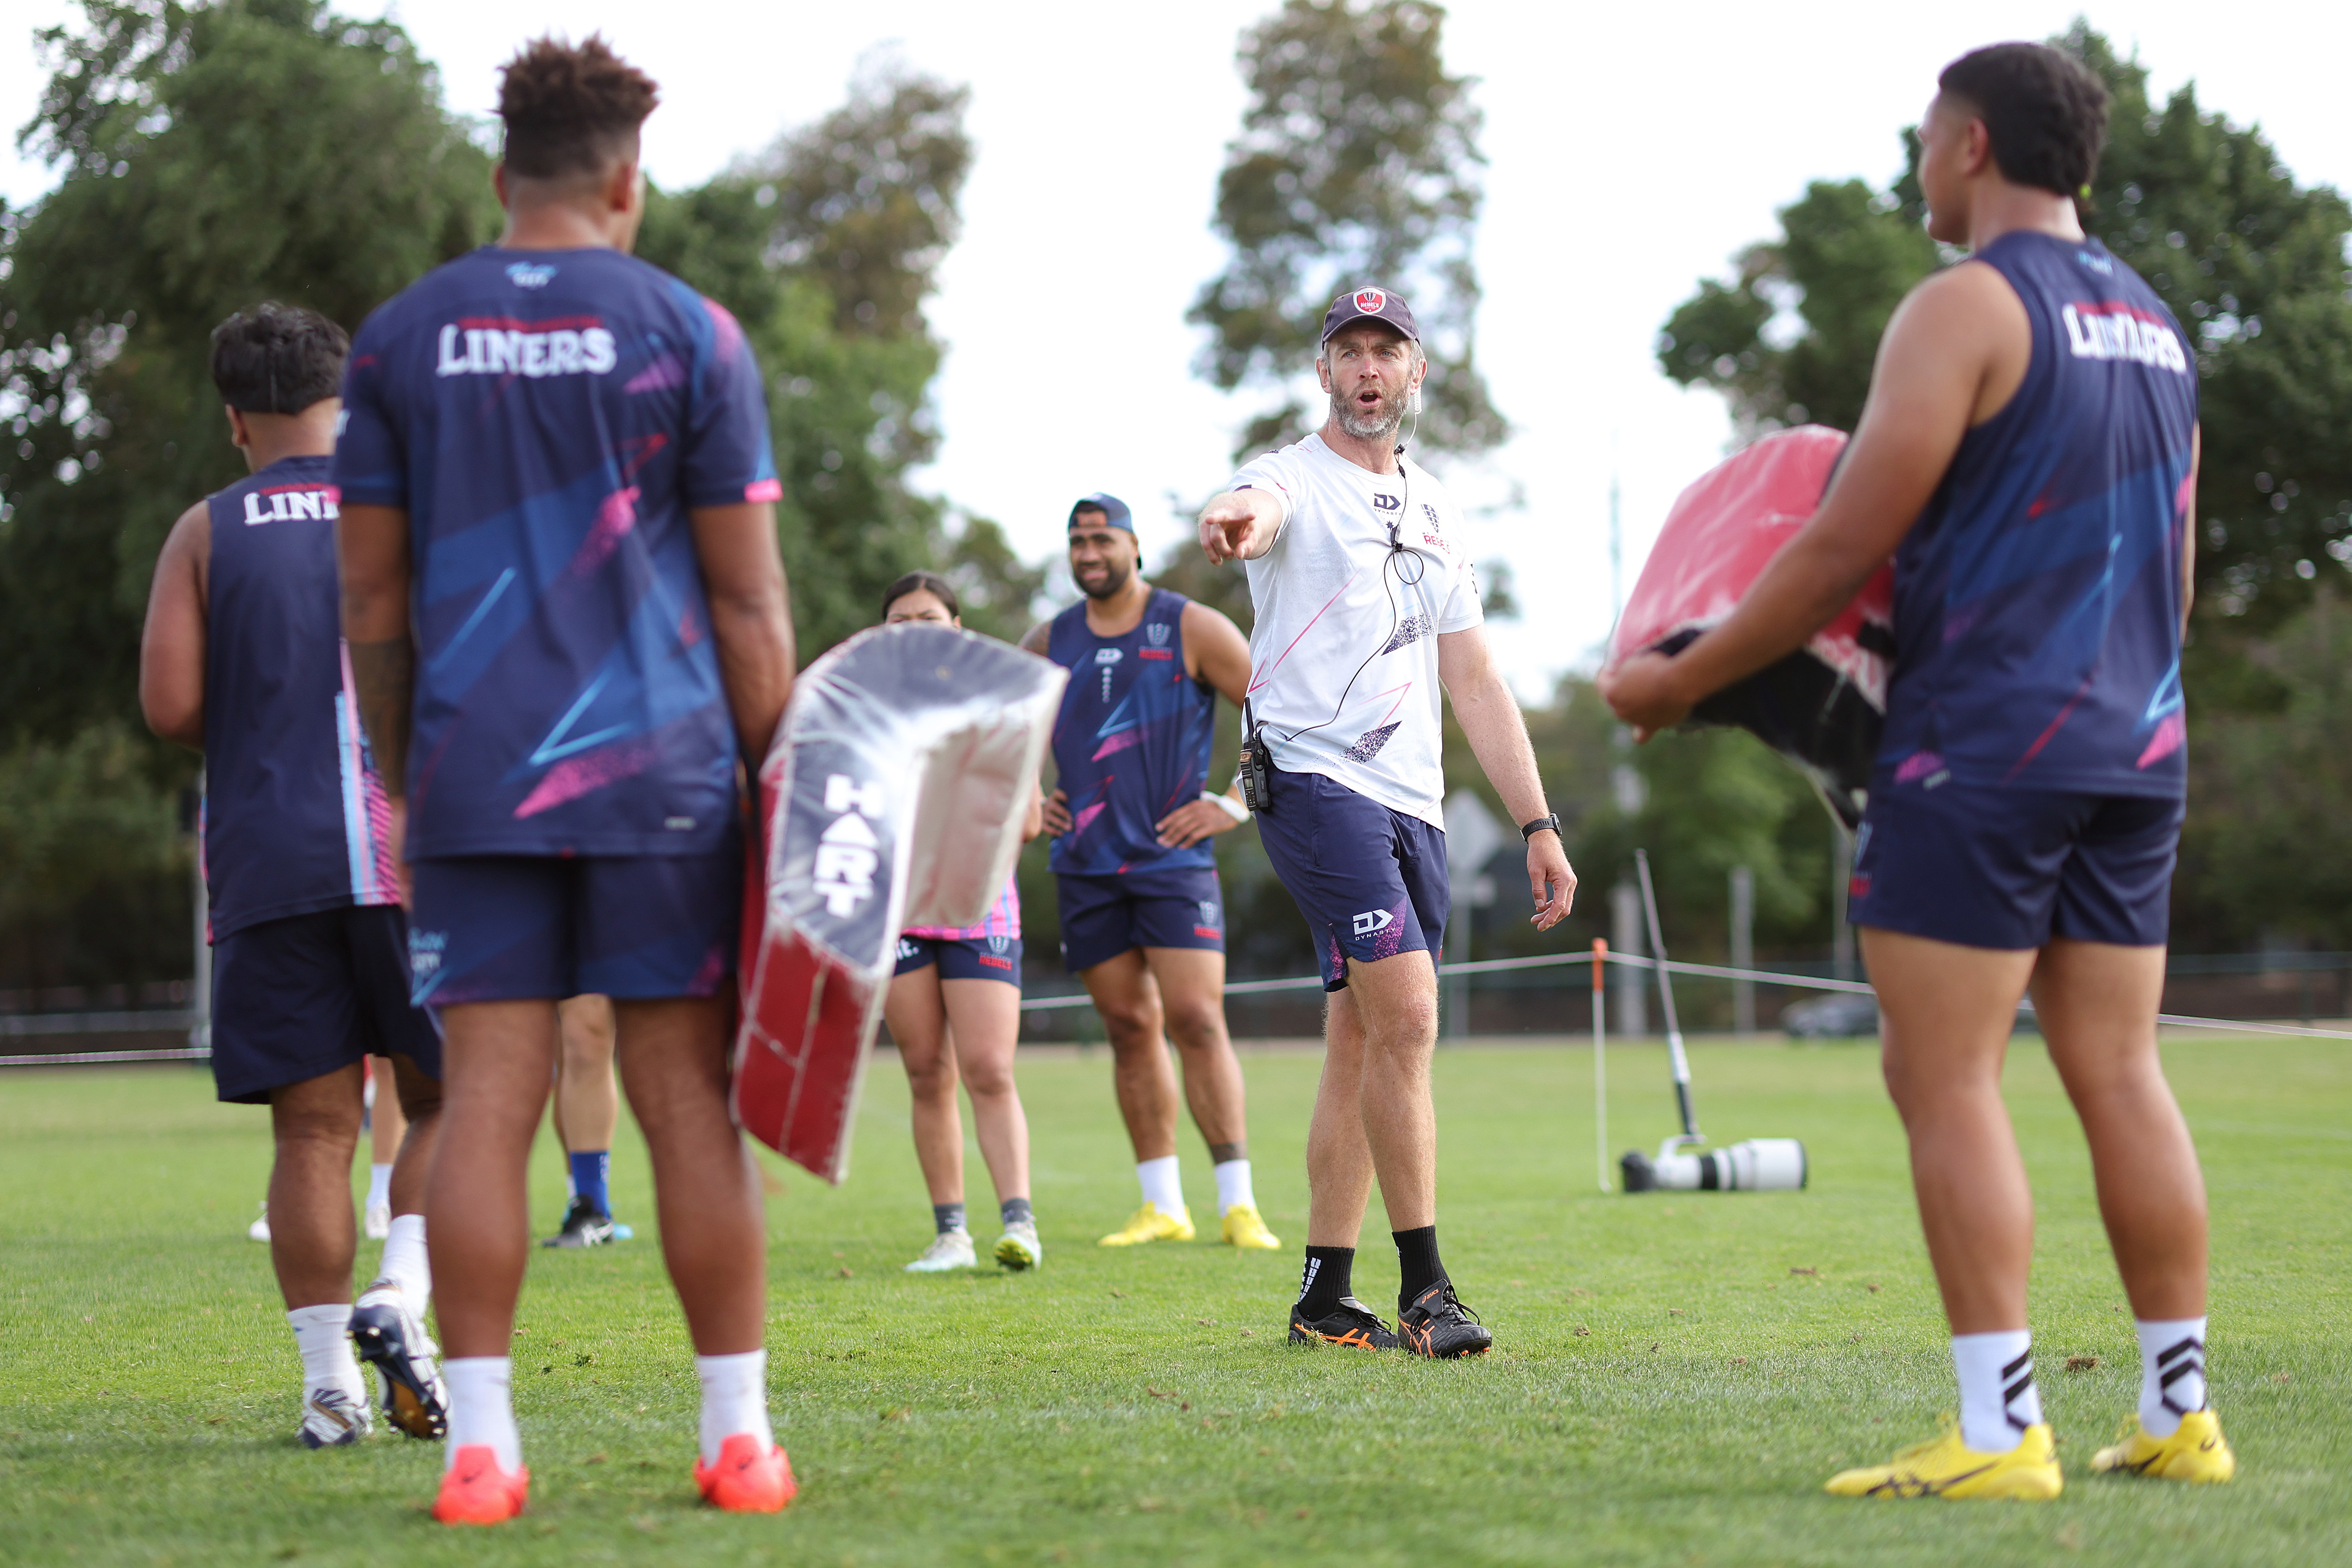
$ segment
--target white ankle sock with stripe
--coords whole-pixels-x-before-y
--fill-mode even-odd
[[[289,1310],[287,1315],[303,1367],[306,1389],[339,1387],[363,1405],[367,1403],[366,1384],[349,1338],[349,1324],[353,1307],[350,1303],[316,1305]]]
[[[1184,1211],[1179,1170],[1179,1157],[1172,1155],[1139,1162],[1136,1167],[1143,1201],[1155,1206],[1161,1214],[1172,1216]]]
[[[520,1436],[511,1407],[511,1361],[509,1356],[453,1358],[443,1363],[441,1370],[448,1402],[448,1423],[444,1469],[453,1468],[463,1447],[486,1445],[493,1448],[499,1468],[510,1475],[520,1468]]]
[[[700,1455],[705,1465],[717,1463],[724,1439],[740,1433],[751,1433],[765,1448],[773,1443],[765,1390],[766,1351],[762,1349],[753,1352],[694,1358],[703,1394],[699,1433]]]
[[[1245,1205],[1255,1208],[1251,1163],[1246,1158],[1225,1161],[1215,1164],[1213,1170],[1218,1190],[1219,1210],[1221,1216],[1237,1205]]]
[[[1959,1383],[1961,1436],[1966,1447],[1979,1453],[2005,1453],[2016,1448],[2026,1428],[2043,1420],[2038,1393],[2033,1381],[2030,1331],[2020,1330],[1951,1336],[1952,1352]]]
[[[2207,1319],[2136,1321],[2144,1377],[2138,1409],[2142,1428],[2151,1436],[2163,1438],[2177,1431],[2183,1415],[2204,1408],[2209,1401],[2204,1365]]]
[[[401,1289],[408,1309],[422,1324],[431,1297],[431,1275],[425,1237],[425,1217],[421,1214],[395,1215],[392,1220],[379,1267],[380,1275],[394,1281]]]

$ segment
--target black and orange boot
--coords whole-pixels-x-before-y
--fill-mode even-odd
[[[1437,1359],[1449,1359],[1485,1353],[1492,1348],[1493,1334],[1478,1322],[1475,1313],[1460,1302],[1449,1279],[1442,1276],[1400,1311],[1398,1332],[1403,1347],[1412,1353]]]
[[[1399,1338],[1364,1303],[1351,1296],[1340,1297],[1336,1309],[1325,1316],[1310,1319],[1302,1314],[1301,1303],[1295,1303],[1290,1315],[1288,1339],[1293,1343],[1323,1343],[1368,1350],[1386,1350],[1399,1347]]]

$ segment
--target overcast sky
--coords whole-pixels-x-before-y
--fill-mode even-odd
[[[1190,530],[1170,508],[1217,489],[1244,404],[1218,395],[1192,374],[1202,340],[1182,311],[1223,258],[1207,226],[1218,170],[1243,102],[1233,58],[1238,29],[1272,8],[1265,0],[1197,0],[1186,7],[870,0],[856,5],[491,0],[352,0],[348,13],[394,16],[441,67],[452,108],[487,115],[500,59],[554,17],[576,35],[599,28],[661,82],[666,101],[646,130],[646,167],[666,187],[686,187],[837,103],[861,55],[892,42],[913,66],[970,85],[977,159],[963,201],[965,225],[929,311],[950,351],[937,391],[944,443],[918,482],[1006,525],[1024,554],[1053,552],[1070,499],[1103,488],[1131,502],[1151,556]],[[1532,697],[1559,670],[1585,663],[1610,624],[1607,502],[1612,472],[1621,473],[1628,582],[1674,494],[1722,454],[1730,430],[1717,398],[1676,388],[1656,371],[1651,344],[1664,316],[1817,177],[1885,180],[1899,167],[1898,128],[1918,117],[1940,66],[1975,44],[2062,31],[2081,5],[1997,0],[1950,9],[1877,4],[1568,5],[1470,0],[1454,9],[1445,37],[1448,67],[1478,79],[1489,168],[1477,258],[1486,292],[1476,355],[1517,436],[1494,462],[1525,489],[1525,509],[1475,524],[1475,553],[1512,563],[1527,615],[1496,633],[1515,681]],[[2194,78],[2204,107],[2263,124],[2298,178],[2352,187],[2352,118],[2343,111],[2342,63],[2352,55],[2352,8],[2252,0],[2231,6],[2146,0],[2088,12],[2123,50],[2137,47],[2160,93]],[[0,122],[25,124],[44,79],[27,47],[0,48]],[[10,151],[0,162],[0,192],[17,204],[38,195],[50,175]],[[69,12],[58,0],[16,0],[7,7],[17,40]]]

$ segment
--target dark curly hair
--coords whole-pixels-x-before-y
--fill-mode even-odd
[[[528,43],[504,68],[499,110],[505,129],[503,159],[511,174],[529,179],[559,179],[596,174],[636,152],[639,126],[659,103],[656,83],[616,55],[598,34],[575,46],[551,35]]]
[[[310,310],[268,300],[230,315],[211,334],[210,373],[225,404],[248,413],[296,415],[322,399],[338,395],[349,347],[349,337],[340,325]]]
[[[1979,48],[1950,63],[1938,78],[1941,93],[1965,101],[1986,125],[1994,163],[2009,182],[2079,197],[2093,179],[2105,139],[2109,95],[2104,84],[2082,63],[2057,48],[2040,44],[2009,43]]]

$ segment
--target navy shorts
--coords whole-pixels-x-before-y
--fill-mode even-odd
[[[2008,951],[2038,950],[2053,937],[2129,946],[2161,946],[2168,938],[2169,892],[2186,803],[2181,798],[2116,795],[1947,783],[1934,789],[1894,784],[1883,775],[1874,784],[1858,838],[1848,907],[1851,923],[1973,947]]]
[[[266,1104],[274,1090],[328,1075],[371,1055],[404,1057],[427,1079],[441,1077],[440,1037],[431,1016],[410,1004],[405,924],[398,906],[344,906],[263,922],[221,936],[213,948],[212,1067],[221,1101]]]
[[[1131,950],[1149,948],[1190,949],[1222,952],[1224,947],[1222,889],[1214,866],[1140,870],[1107,876],[1056,874],[1064,967],[1076,974]]]
[[[731,837],[725,847],[710,854],[677,857],[478,857],[417,860],[409,939],[413,994],[418,1003],[442,1006],[498,1000],[559,999],[592,992],[628,1000],[716,995],[734,973],[746,868],[740,843]]]
[[[1442,829],[1361,795],[1320,774],[1276,773],[1269,808],[1258,816],[1260,838],[1270,862],[1308,924],[1327,992],[1346,987],[1346,960],[1368,963],[1416,950],[1439,954],[1451,904],[1445,844]]]
[[[1020,937],[995,936],[971,938],[936,937],[902,933],[898,942],[895,975],[903,975],[937,964],[941,980],[987,979],[999,981],[1020,988],[1024,947]]]

